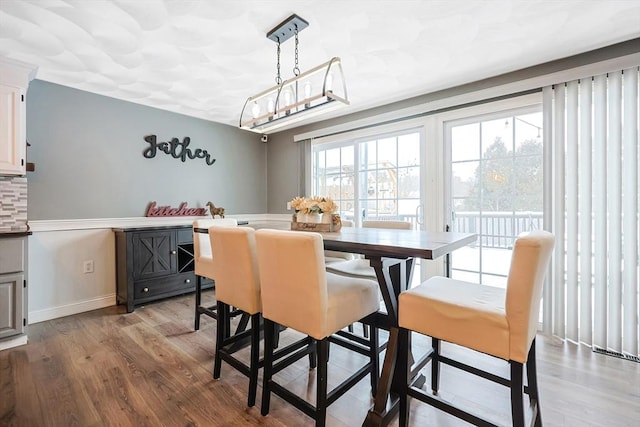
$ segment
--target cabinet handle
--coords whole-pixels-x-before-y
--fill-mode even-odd
[[[185,282],[186,283],[188,284],[192,282],[191,281],[190,279],[186,279]]]
[[[170,253],[170,254],[175,255],[176,254],[176,250],[172,250]]]
[[[148,289],[150,288],[147,287],[143,288],[142,292],[145,293],[146,293],[150,290]]]

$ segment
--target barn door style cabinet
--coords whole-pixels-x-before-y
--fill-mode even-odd
[[[27,233],[0,234],[0,339],[19,337],[25,335],[27,322],[27,290],[26,269]]]
[[[117,296],[117,304],[125,304],[128,312],[134,311],[135,306],[154,301],[160,299],[194,291],[195,285],[193,235],[192,226],[183,226],[126,228],[114,229],[116,244]],[[210,280],[203,280],[203,289],[211,288],[214,283]]]
[[[14,175],[18,176],[25,175],[26,171],[26,93],[30,81],[34,78],[37,68],[28,64],[6,58],[0,57],[0,175]]]

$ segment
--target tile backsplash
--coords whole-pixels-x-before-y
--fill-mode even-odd
[[[24,177],[10,177],[0,176],[0,232],[18,232],[27,231],[27,179]]]

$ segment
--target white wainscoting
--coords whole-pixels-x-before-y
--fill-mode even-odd
[[[191,225],[194,219],[203,217],[159,218],[141,218],[115,218],[39,221],[29,221],[30,230],[34,233],[29,237],[28,252],[28,320],[30,324],[97,309],[116,305],[115,237],[112,228],[162,225]],[[290,221],[291,215],[254,214],[229,216],[239,220],[256,221]],[[89,260],[94,260],[94,273],[83,273],[83,263]]]

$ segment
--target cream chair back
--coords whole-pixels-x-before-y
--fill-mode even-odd
[[[217,299],[231,306],[236,307],[249,314],[254,314],[261,311],[260,282],[256,255],[255,230],[248,227],[221,227],[216,225],[209,228],[209,237],[212,250],[214,254],[213,263]]]
[[[413,225],[409,222],[403,221],[391,221],[369,220],[365,220],[362,224],[362,228],[378,228],[385,229],[383,228],[394,229],[411,229]]]
[[[323,327],[326,323],[328,297],[322,237],[319,233],[310,232],[261,229],[256,231],[256,241],[262,291],[262,308],[264,317],[275,322],[320,339],[325,337]]]
[[[208,235],[204,233],[193,232],[194,252],[194,270],[196,275],[212,278],[211,266],[212,256],[211,246]],[[208,229],[212,226],[237,226],[237,220],[234,218],[222,218],[218,219],[201,219],[193,221],[193,228],[197,228]]]
[[[548,232],[539,230],[520,235],[515,242],[507,284],[505,305],[510,333],[510,359],[522,362],[526,361],[530,346],[536,335],[540,305],[545,275],[551,256],[554,244],[554,236]]]

